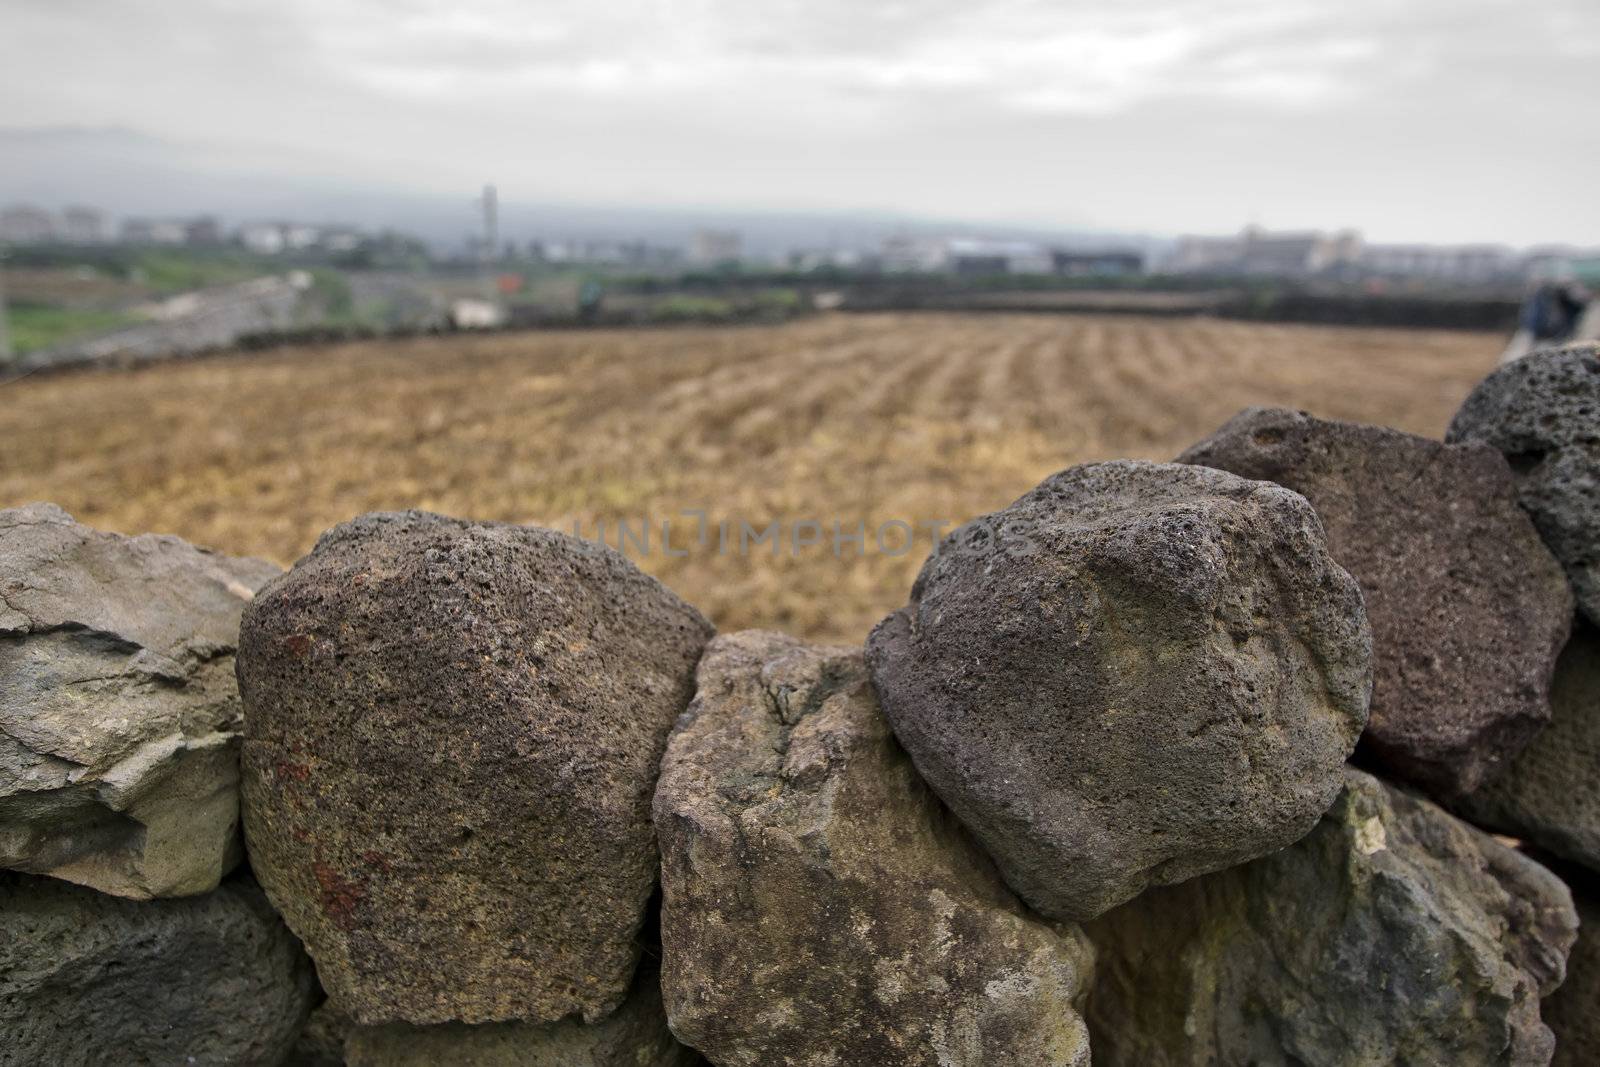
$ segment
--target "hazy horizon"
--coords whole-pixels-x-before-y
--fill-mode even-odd
[[[267,213],[314,197],[465,202],[484,181],[496,182],[509,205],[678,212],[947,220],[1015,229],[1161,234],[1233,232],[1248,222],[1275,228],[1359,229],[1373,242],[1600,243],[1600,201],[1590,189],[1600,133],[1585,111],[1600,53],[1600,8],[1586,0],[1556,0],[1533,9],[1498,0],[1320,3],[1225,0],[1204,7],[1163,0],[1128,11],[1099,5],[983,0],[882,5],[698,2],[585,5],[562,0],[531,10],[499,0],[446,3],[21,0],[0,11],[0,90],[7,102],[0,198],[80,198],[121,187],[132,201],[230,199]],[[232,203],[192,203],[193,210],[239,211]]]

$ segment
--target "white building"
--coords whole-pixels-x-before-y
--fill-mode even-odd
[[[66,207],[62,214],[62,224],[61,235],[63,240],[76,244],[101,244],[107,239],[107,226],[105,213],[91,207],[75,205]]]
[[[1456,282],[1488,282],[1516,278],[1521,272],[1521,257],[1509,247],[1489,245],[1368,245],[1361,252],[1359,264],[1363,272],[1387,277],[1433,279]]]
[[[0,212],[0,242],[15,244],[31,244],[55,240],[57,236],[56,219],[48,212],[30,205],[14,205]]]
[[[690,260],[697,265],[708,266],[738,262],[742,257],[742,235],[736,231],[703,229],[693,233],[690,246]]]
[[[1173,272],[1300,276],[1320,274],[1356,264],[1361,254],[1362,238],[1356,231],[1346,230],[1328,234],[1319,231],[1275,232],[1252,226],[1232,237],[1187,236],[1182,238],[1164,266]]]

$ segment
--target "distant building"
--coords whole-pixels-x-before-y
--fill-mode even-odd
[[[248,222],[237,229],[236,237],[248,250],[260,255],[276,255],[281,253],[321,248],[333,251],[351,251],[360,245],[360,234],[347,230],[326,230],[317,226],[286,221]]]
[[[15,244],[31,244],[47,242],[57,239],[57,229],[54,217],[48,212],[31,205],[15,205],[0,211],[0,242]]]
[[[880,259],[884,270],[891,272],[929,272],[944,269],[947,260],[946,251],[943,242],[914,238],[903,235],[897,235],[884,240]]]
[[[787,254],[784,264],[789,270],[807,272],[828,269],[861,269],[867,264],[865,258],[860,252],[846,249],[796,249]]]
[[[1364,273],[1388,277],[1432,279],[1466,283],[1511,280],[1521,275],[1522,258],[1510,248],[1490,245],[1445,246],[1433,245],[1368,245],[1362,249],[1359,262]]]
[[[1521,258],[1518,273],[1520,277],[1532,282],[1560,281],[1576,279],[1591,285],[1600,285],[1600,248],[1580,248],[1568,246],[1539,246],[1528,250]]]
[[[237,233],[239,241],[251,252],[264,255],[276,255],[284,250],[285,242],[282,223],[249,223],[240,227]]]
[[[693,263],[703,266],[713,266],[739,262],[742,257],[742,237],[738,231],[703,229],[693,233],[690,245],[690,258]]]
[[[304,224],[286,223],[283,227],[284,246],[289,251],[302,251],[316,247],[321,240],[322,232],[319,227]]]
[[[197,247],[212,247],[220,245],[223,241],[223,230],[218,220],[211,216],[201,216],[188,220],[185,224],[185,244]]]
[[[361,246],[364,240],[364,235],[354,230],[337,229],[323,230],[320,241],[320,247],[330,252],[337,253],[346,253],[353,252]]]
[[[945,243],[945,269],[958,275],[971,276],[1016,273],[1048,273],[1054,270],[1052,252],[1032,242],[974,239],[954,239]]]
[[[121,232],[121,241],[128,244],[176,246],[188,244],[193,220],[131,218],[123,221]]]
[[[103,212],[91,207],[76,205],[63,209],[61,235],[64,241],[75,244],[88,245],[105,243],[108,235],[107,220]]]
[[[1055,250],[1051,255],[1054,274],[1072,277],[1084,277],[1131,276],[1144,273],[1144,255],[1139,251],[1117,250],[1087,251],[1082,250]]]
[[[1236,274],[1295,277],[1321,274],[1357,264],[1363,244],[1359,233],[1349,230],[1328,234],[1316,231],[1294,232],[1276,232],[1249,226],[1238,237],[1211,237],[1189,236],[1181,238],[1166,267],[1175,272]]]

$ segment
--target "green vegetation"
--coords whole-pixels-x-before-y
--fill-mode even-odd
[[[145,285],[163,295],[238,282],[276,271],[268,267],[257,257],[228,253],[202,254],[189,251],[143,250],[124,267],[122,276]]]
[[[731,301],[714,297],[706,297],[683,295],[674,295],[661,301],[651,309],[651,319],[662,322],[708,322],[728,319],[733,317],[735,309]]]
[[[311,272],[312,281],[311,294],[319,306],[321,323],[333,325],[358,323],[351,288],[347,280],[337,271],[325,269],[316,269]]]
[[[105,332],[140,321],[134,316],[123,312],[23,304],[8,306],[7,321],[14,350],[19,355],[46,348],[77,338]]]

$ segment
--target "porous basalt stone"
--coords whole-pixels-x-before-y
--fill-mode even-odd
[[[1499,452],[1483,444],[1450,445],[1381,427],[1325,420],[1287,409],[1248,409],[1182,455],[1181,460],[1280,483],[1308,498],[1322,519],[1333,556],[1361,583],[1374,636],[1375,680],[1363,751],[1389,772],[1445,800],[1477,788],[1550,721],[1548,693],[1553,666],[1570,629],[1573,601],[1559,566],[1520,507],[1510,469]]]
[[[694,1067],[704,1062],[698,1054],[679,1043],[670,1030],[663,1009],[657,968],[642,963],[633,989],[619,1010],[591,1024],[572,1019],[543,1024],[501,1023],[470,1025],[455,1023],[423,1027],[401,1024],[353,1028],[345,1042],[345,1063],[350,1067],[497,1067]]]
[[[79,1064],[230,1064],[270,1067],[284,1062],[310,1010],[316,982],[309,959],[248,877],[231,877],[212,893],[175,900],[131,901],[52,879],[0,872],[0,1066],[9,1067]]]
[[[1303,497],[1280,487],[1194,466],[1121,461],[1077,467],[1057,474],[1004,510],[958,529],[923,566],[907,607],[885,619],[870,636],[866,654],[887,718],[924,777],[992,855],[1008,883],[1032,906],[1051,917],[1086,920],[1154,886],[1225,868],[1288,845],[1310,830],[1339,791],[1341,768],[1365,722],[1372,652],[1359,589],[1329,556],[1317,518]]]
[[[1551,852],[1600,872],[1600,631],[1586,623],[1577,627],[1558,663],[1551,691],[1552,723],[1483,786],[1457,801],[1456,810],[1478,825],[1534,842]]]
[[[249,715],[243,756],[246,829],[252,864],[272,900],[309,948],[332,1002],[360,1023],[555,1022],[573,1013],[595,1022],[621,1005],[639,956],[638,935],[659,869],[649,804],[668,732],[691,696],[693,669],[712,628],[694,610],[610,549],[544,529],[464,521],[411,512],[367,515],[327,532],[309,556],[261,592],[244,618],[238,672]]]
[[[1446,439],[1455,442],[1482,442],[1504,452],[1514,471],[1520,503],[1527,509],[1544,540],[1565,569],[1580,606],[1591,622],[1600,625],[1600,345],[1590,343],[1536,352],[1500,367],[1475,388],[1453,419]]]

